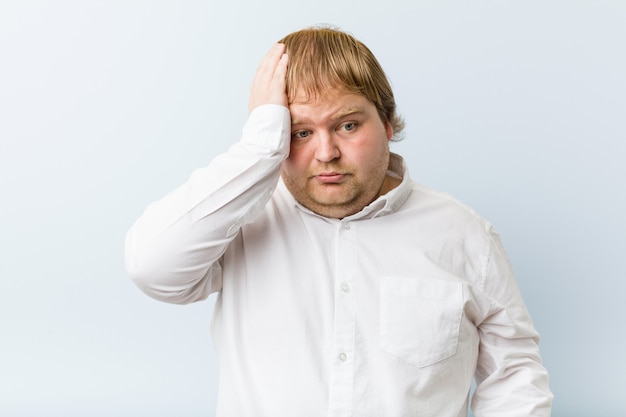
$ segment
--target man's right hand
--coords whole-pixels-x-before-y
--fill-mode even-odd
[[[288,107],[288,100],[286,92],[286,77],[288,62],[288,57],[285,53],[285,45],[281,43],[275,43],[262,60],[258,68],[252,83],[249,100],[249,110],[250,112],[259,106],[266,104],[276,104]]]

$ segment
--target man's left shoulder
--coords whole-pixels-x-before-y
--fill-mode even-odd
[[[471,207],[449,193],[444,192],[433,189],[416,182],[412,180],[411,184],[412,190],[406,205],[406,209],[411,210],[418,210],[422,213],[427,214],[435,219],[456,225],[460,224],[464,224],[475,227],[487,233],[492,227],[491,224],[481,216]]]

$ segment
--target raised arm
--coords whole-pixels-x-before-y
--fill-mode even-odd
[[[282,44],[275,44],[261,62],[251,86],[249,106],[250,114],[240,141],[236,143],[224,154],[218,156],[206,167],[194,171],[186,183],[148,207],[127,233],[125,251],[127,271],[139,288],[152,297],[163,301],[182,304],[201,300],[221,288],[221,268],[219,260],[242,226],[252,221],[263,209],[278,182],[280,165],[289,153],[290,121],[286,94],[285,77],[288,60]]]

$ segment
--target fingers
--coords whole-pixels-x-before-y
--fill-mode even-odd
[[[288,55],[283,53],[281,56],[279,61],[274,72],[273,83],[280,84],[286,89],[286,79],[288,63]],[[282,91],[286,94],[286,90]]]
[[[249,111],[263,104],[276,104],[288,106],[286,91],[286,78],[288,63],[288,58],[285,53],[285,44],[276,43],[269,51],[261,61],[254,77],[250,91],[249,107]]]
[[[285,44],[275,43],[272,47],[263,58],[259,66],[255,75],[255,81],[263,83],[268,82],[273,76],[278,63],[285,50]]]

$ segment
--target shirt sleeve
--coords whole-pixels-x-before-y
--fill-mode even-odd
[[[472,401],[472,408],[476,417],[550,417],[553,396],[548,385],[548,373],[542,365],[538,347],[539,336],[533,325],[531,318],[525,306],[507,257],[497,234],[490,228],[490,242],[483,285],[484,292],[491,301],[489,311],[485,319],[478,327],[480,337],[479,356],[475,375],[477,384]]]
[[[221,287],[221,268],[219,260],[244,224],[251,222],[263,209],[277,185],[281,163],[288,156],[291,124],[288,108],[277,105],[263,105],[252,111],[244,128],[241,140],[233,145],[227,152],[217,157],[207,166],[193,172],[187,182],[160,200],[149,205],[127,233],[125,244],[126,270],[139,288],[153,298],[170,303],[183,304],[205,299],[212,292],[219,291]]]

